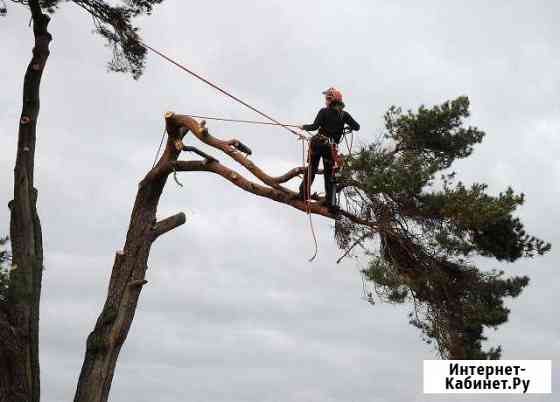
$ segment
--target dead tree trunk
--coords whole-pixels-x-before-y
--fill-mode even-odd
[[[37,191],[34,187],[34,161],[37,121],[39,113],[39,92],[42,74],[49,54],[49,44],[52,38],[47,29],[49,17],[42,13],[38,0],[28,2],[32,13],[35,42],[33,55],[25,74],[23,90],[23,105],[19,128],[16,163],[14,173],[14,198],[9,204],[11,215],[10,230],[13,258],[13,263],[16,269],[11,273],[7,300],[4,311],[0,312],[0,401],[40,401],[39,354],[39,309],[43,263],[43,255],[41,226],[36,208]]]
[[[153,243],[159,236],[185,223],[185,215],[181,213],[161,221],[156,221],[157,207],[169,173],[172,161],[175,161],[182,150],[182,137],[185,133],[167,121],[167,130],[169,135],[165,151],[158,163],[145,177],[140,183],[132,213],[124,248],[116,253],[106,301],[95,327],[88,337],[85,357],[79,380],[75,397],[75,402],[96,402],[107,401],[118,356],[132,323],[141,290],[146,283],[145,277],[150,250]]]

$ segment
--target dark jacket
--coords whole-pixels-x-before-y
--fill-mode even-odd
[[[322,108],[318,113],[313,124],[305,125],[302,128],[307,131],[314,131],[319,129],[319,133],[331,138],[335,143],[339,143],[342,136],[345,125],[348,125],[353,131],[357,131],[360,129],[360,125],[355,121],[349,113],[343,110],[345,103],[337,102],[332,104],[328,107]]]

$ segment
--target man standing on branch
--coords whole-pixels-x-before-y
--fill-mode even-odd
[[[313,124],[300,126],[301,130],[310,131],[319,130],[317,134],[312,137],[310,141],[308,158],[309,168],[305,170],[304,178],[299,189],[299,198],[306,200],[310,198],[310,191],[311,185],[317,172],[320,159],[322,158],[323,162],[324,175],[326,198],[326,203],[330,210],[336,209],[334,201],[335,193],[333,173],[334,164],[333,151],[343,137],[345,125],[349,126],[350,130],[357,131],[360,129],[360,125],[355,121],[349,113],[343,110],[345,106],[342,99],[342,93],[338,90],[332,87],[324,91],[326,106],[319,111]]]

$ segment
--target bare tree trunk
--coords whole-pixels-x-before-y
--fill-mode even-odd
[[[132,213],[124,249],[116,253],[106,301],[95,327],[88,337],[85,356],[74,401],[79,402],[96,402],[107,401],[118,356],[132,323],[141,290],[146,283],[145,278],[147,263],[152,243],[161,235],[185,223],[185,215],[181,213],[159,222],[156,221],[156,213],[159,200],[170,172],[171,162],[176,160],[182,149],[181,139],[183,134],[168,122],[167,127],[169,136],[166,148],[162,157],[158,163],[140,183]]]
[[[14,199],[10,202],[11,218],[10,229],[13,259],[16,269],[11,273],[7,300],[4,311],[0,312],[0,400],[34,402],[40,400],[39,349],[39,309],[43,263],[43,256],[41,226],[36,208],[37,191],[34,187],[34,161],[37,121],[39,113],[39,93],[41,78],[49,53],[49,44],[52,38],[47,29],[49,17],[41,12],[38,0],[28,2],[32,13],[35,42],[32,59],[25,74],[23,93],[23,105],[19,128],[16,163],[14,173]]]

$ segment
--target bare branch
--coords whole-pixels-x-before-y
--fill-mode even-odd
[[[179,172],[202,171],[214,173],[221,176],[238,187],[253,194],[285,204],[304,212],[307,212],[307,206],[305,202],[297,198],[295,193],[288,194],[273,188],[267,187],[249,180],[244,177],[237,172],[217,162],[210,163],[206,163],[198,161],[179,161],[172,162],[172,168]],[[380,229],[379,225],[373,222],[365,220],[346,211],[340,210],[336,213],[330,212],[327,207],[319,203],[314,202],[309,204],[309,212],[313,214],[320,215],[332,219],[337,219],[340,214],[355,223],[366,226],[374,230]]]
[[[210,163],[206,163],[198,161],[174,161],[173,168],[177,171],[187,172],[192,171],[204,171],[214,173],[221,176],[238,187],[253,194],[263,197],[288,205],[305,212],[306,210],[306,203],[296,198],[296,193],[288,190],[288,194],[273,188],[256,183],[249,180],[237,172],[217,162]],[[326,207],[312,202],[310,206],[311,213],[320,215],[334,219],[335,217]]]
[[[195,120],[188,116],[176,114],[169,115],[169,121],[178,126],[183,126],[189,130],[202,142],[225,153],[237,162],[243,166],[257,178],[265,184],[287,194],[293,194],[293,192],[282,186],[272,177],[258,167],[250,160],[238,149],[240,141],[235,139],[224,141],[213,136]],[[248,149],[246,145],[243,146]]]
[[[210,155],[195,147],[191,146],[183,146],[183,151],[188,152],[192,152],[204,158],[209,162],[217,162],[219,161]]]
[[[296,177],[305,173],[305,167],[297,167],[292,169],[286,173],[280,176],[274,177],[271,178],[278,183],[284,183]],[[322,169],[319,169],[316,173],[316,175],[321,175],[324,173]]]
[[[138,288],[142,287],[148,283],[148,281],[144,279],[140,280],[134,280],[128,283],[128,287],[131,288]]]
[[[296,177],[297,177],[305,172],[305,167],[297,167],[292,169],[286,173],[280,176],[271,178],[276,182],[279,183],[283,183],[287,182]]]
[[[186,222],[186,215],[182,212],[155,223],[153,230],[154,234],[156,238],[182,225]]]
[[[361,245],[359,246],[363,247],[362,243],[367,237],[371,236],[371,232],[367,232],[358,239],[344,252],[342,256],[337,259],[336,263],[339,264],[345,257],[349,255],[351,251],[355,248],[356,245]]]

